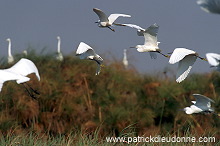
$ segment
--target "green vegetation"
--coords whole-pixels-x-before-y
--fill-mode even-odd
[[[207,115],[201,114],[187,115],[180,109],[190,105],[193,99],[192,94],[197,93],[205,95],[215,100],[214,108],[216,112],[220,112],[220,74],[214,72],[207,74],[192,74],[184,81],[178,85],[173,78],[165,78],[163,72],[156,75],[141,75],[133,69],[125,70],[120,62],[113,62],[103,68],[99,76],[95,76],[96,62],[85,60],[80,60],[74,57],[66,57],[64,62],[59,62],[54,59],[53,55],[38,55],[33,51],[26,57],[35,63],[39,70],[42,81],[38,82],[34,74],[29,76],[33,79],[28,83],[40,92],[37,101],[28,96],[28,95],[23,87],[14,82],[6,82],[3,87],[0,96],[0,143],[4,145],[22,144],[23,145],[71,145],[75,144],[82,145],[112,145],[105,142],[105,136],[158,136],[156,135],[172,136],[176,135],[183,136],[193,136],[197,137],[204,136],[215,136],[217,142],[220,137],[220,118],[216,115]],[[1,62],[1,68],[5,68],[9,67],[2,58]],[[19,54],[16,57],[18,61],[23,55]]]

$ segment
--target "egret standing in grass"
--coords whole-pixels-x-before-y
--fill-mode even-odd
[[[197,0],[197,3],[201,8],[203,10],[206,12],[211,13],[220,14],[220,0]]]
[[[193,105],[192,105],[189,107],[184,108],[183,110],[184,110],[186,114],[201,113],[214,113],[214,109],[212,108],[211,107],[211,102],[215,103],[214,102],[212,99],[211,99],[203,95],[197,94],[193,94],[194,98],[195,96],[196,101],[192,101]]]
[[[174,64],[178,62],[179,62],[178,64],[178,68],[176,76],[176,82],[180,83],[181,82],[187,77],[192,67],[192,66],[195,62],[197,58],[199,58],[203,60],[207,61],[206,59],[199,56],[195,51],[184,48],[176,48],[173,52],[171,56],[170,57],[169,62],[170,64]]]
[[[58,43],[57,48],[57,54],[56,59],[59,61],[63,61],[63,56],[61,52],[61,40],[60,36],[57,36]]]
[[[169,56],[162,53],[161,52],[160,48],[159,50],[158,44],[161,43],[157,41],[157,35],[159,28],[160,27],[156,24],[154,24],[152,25],[145,30],[141,28],[139,29],[138,30],[138,35],[142,35],[142,33],[145,39],[145,41],[144,45],[138,45],[134,47],[129,47],[132,48],[137,48],[137,51],[140,52],[149,52],[151,57],[151,58],[155,59],[157,58],[157,54],[155,53],[159,53],[166,57],[170,57]],[[138,27],[133,27],[136,28],[140,28]],[[129,26],[128,24],[125,25]]]
[[[98,26],[101,27],[106,27],[113,31],[116,31],[109,26],[113,26],[112,25],[124,26],[124,25],[116,23],[114,23],[117,18],[121,16],[122,17],[131,17],[130,15],[122,14],[111,14],[108,18],[107,16],[103,11],[97,8],[93,8],[93,11],[98,15],[99,19],[97,22],[94,23],[98,23]]]
[[[216,67],[217,70],[220,71],[220,54],[212,53],[208,53],[207,52],[206,57],[208,61],[211,66],[212,67]]]
[[[22,58],[20,61],[19,61],[14,65],[10,68],[6,69],[1,69],[0,72],[0,92],[2,88],[4,82],[12,80],[16,80],[17,83],[20,84],[22,83],[28,92],[31,97],[35,98],[33,92],[37,94],[39,94],[38,92],[29,86],[26,82],[30,80],[30,78],[26,76],[29,74],[34,73],[35,73],[38,79],[39,80],[40,80],[40,76],[37,68],[33,62],[27,59]],[[26,83],[30,89],[29,91],[24,84],[25,83]]]
[[[94,75],[99,75],[99,74],[101,70],[102,65],[103,67],[102,62],[103,64],[103,59],[97,54],[95,52],[91,47],[83,42],[81,42],[78,47],[76,52],[76,56],[79,56],[80,59],[88,59],[93,60],[97,63],[97,67],[96,74]]]
[[[14,63],[14,58],[11,53],[11,39],[9,38],[5,40],[8,41],[8,64],[10,64]]]
[[[124,54],[123,59],[123,64],[126,70],[128,68],[128,64],[127,55],[127,49],[124,49],[123,56]]]

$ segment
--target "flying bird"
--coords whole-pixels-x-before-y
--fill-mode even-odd
[[[140,36],[142,36],[143,35],[145,40],[144,45],[137,45],[134,47],[129,47],[132,48],[137,48],[137,51],[140,52],[149,52],[151,57],[151,58],[155,59],[157,58],[157,54],[155,53],[159,53],[166,57],[170,57],[169,56],[162,53],[161,54],[161,49],[159,49],[158,44],[161,43],[157,41],[157,35],[159,28],[160,27],[156,24],[154,24],[147,28],[146,30],[141,28],[141,26],[139,29],[139,26],[131,24],[130,25],[128,24],[124,24],[127,26],[131,27],[136,28],[138,29],[138,33],[136,33]]]
[[[147,30],[137,25],[133,24],[121,24],[125,26],[126,26],[137,29],[137,35],[140,36],[144,36],[144,32]]]
[[[91,47],[83,42],[81,42],[78,47],[76,52],[76,56],[79,56],[80,59],[87,59],[94,60],[97,64],[96,74],[94,75],[99,75],[99,74],[101,70],[102,65],[103,67],[102,62],[103,64],[103,59],[97,54],[95,52]]]
[[[117,18],[121,16],[122,17],[131,17],[130,15],[122,14],[111,14],[108,18],[107,16],[103,11],[97,8],[93,8],[93,11],[98,15],[99,19],[97,22],[94,23],[98,23],[98,26],[101,27],[106,27],[113,31],[116,31],[109,26],[113,26],[111,25],[125,26],[122,24],[114,23]]]
[[[57,36],[58,43],[57,48],[57,54],[56,59],[59,61],[63,61],[63,56],[61,52],[61,40],[60,36]]]
[[[31,92],[33,92],[37,94],[39,94],[38,92],[29,86],[26,82],[27,82],[31,79],[30,78],[26,76],[32,73],[35,73],[39,81],[40,81],[40,76],[37,68],[34,63],[30,60],[23,58],[21,60],[16,63],[16,64],[11,67],[7,69],[1,69],[0,72],[0,92],[1,90],[4,82],[12,80],[16,80],[17,84],[23,84],[26,89],[31,97],[35,98],[35,97]],[[29,91],[25,85],[22,83],[26,83],[31,90],[32,91]]]
[[[201,8],[203,10],[206,12],[211,13],[220,14],[220,0],[197,0],[197,3]]]
[[[11,53],[11,39],[9,38],[5,40],[8,41],[8,64],[10,64],[14,63],[14,58]]]
[[[206,57],[208,61],[211,66],[212,67],[216,67],[217,70],[220,71],[220,54],[212,53],[208,53],[207,52]]]
[[[199,58],[203,60],[207,61],[206,59],[199,56],[195,51],[184,48],[176,48],[173,52],[171,56],[170,57],[169,62],[170,64],[174,64],[178,62],[179,62],[178,64],[178,68],[176,76],[176,82],[180,83],[181,82],[187,77],[189,73],[192,68],[192,66],[195,62],[197,58]]]
[[[127,55],[127,49],[124,49],[124,53],[122,54],[124,54],[123,61],[122,61],[125,68],[126,70],[128,68],[128,64]]]
[[[212,99],[211,99],[203,95],[197,94],[193,94],[194,98],[195,96],[196,101],[190,101],[194,104],[189,107],[186,107],[182,110],[184,110],[186,114],[201,113],[214,113],[214,109],[212,108],[211,107],[211,102],[215,103],[214,102]]]

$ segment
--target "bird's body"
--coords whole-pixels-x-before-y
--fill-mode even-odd
[[[63,56],[61,52],[61,39],[58,35],[57,37],[58,41],[57,50],[57,54],[56,59],[59,61],[63,61]]]
[[[157,41],[157,35],[159,28],[160,27],[156,24],[154,24],[147,28],[146,30],[136,25],[130,24],[124,24],[130,27],[138,29],[138,33],[136,33],[140,36],[142,36],[143,35],[145,39],[144,45],[137,45],[134,47],[129,47],[132,48],[137,48],[137,51],[140,52],[150,52],[150,54],[151,58],[152,58],[156,59],[157,57],[156,53],[159,53],[166,57],[170,57],[167,55],[162,54],[160,48],[159,49],[158,44],[161,43]]]
[[[8,64],[10,64],[14,63],[14,58],[11,53],[11,39],[9,38],[5,40],[8,41]]]
[[[83,42],[81,42],[78,47],[76,53],[77,57],[78,55],[80,59],[88,59],[96,61],[97,65],[96,75],[100,75],[99,74],[101,70],[101,68],[103,61],[103,59],[97,54],[95,52],[91,47]]]
[[[206,12],[211,13],[220,14],[220,0],[197,0],[197,3],[201,8],[203,10]]]
[[[208,61],[211,66],[212,67],[216,67],[217,70],[220,71],[220,54],[212,53],[208,53],[207,52],[206,57]]]
[[[212,109],[211,106],[211,102],[215,103],[214,102],[212,99],[211,99],[205,96],[198,94],[193,94],[194,98],[195,96],[196,101],[192,101],[193,105],[192,105],[189,107],[187,107],[183,109],[186,113],[186,114],[201,113],[213,113],[214,111],[213,107]]]
[[[126,70],[128,68],[128,64],[127,55],[127,49],[124,49],[124,54],[123,52],[124,55],[123,60],[123,64]]]
[[[106,27],[112,30],[113,31],[115,30],[113,29],[109,26],[115,25],[124,26],[121,24],[114,23],[117,18],[120,17],[131,17],[130,15],[122,14],[111,14],[108,18],[107,16],[103,11],[97,8],[93,8],[93,11],[98,15],[99,19],[96,23],[98,23],[98,26],[101,27]]]
[[[206,59],[199,56],[195,51],[184,48],[176,48],[173,52],[171,56],[170,57],[169,63],[172,64],[174,64],[178,62],[178,68],[176,77],[176,81],[179,83],[183,81],[188,75],[190,71],[192,68],[192,66],[195,62],[197,58],[199,58],[203,60],[207,60]]]
[[[30,78],[25,76],[29,75],[27,74],[35,73],[38,79],[39,80],[40,80],[40,76],[37,68],[33,62],[27,59],[22,58],[20,61],[19,61],[14,65],[11,68],[5,69],[0,70],[0,92],[2,88],[4,82],[12,80],[16,80],[16,81],[18,84],[26,82],[30,80]]]

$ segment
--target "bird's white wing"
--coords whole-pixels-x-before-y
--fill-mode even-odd
[[[209,109],[211,107],[211,103],[209,102],[213,102],[213,103],[215,102],[211,99],[203,95],[199,94],[194,94],[192,95],[196,98],[196,102],[195,105],[200,108],[206,110],[204,109]]]
[[[220,0],[197,0],[197,3],[201,8],[203,10],[206,12],[211,13],[215,13],[220,14]]]
[[[101,22],[108,22],[109,21],[108,18],[105,13],[101,10],[97,8],[93,8],[93,10],[98,16]]]
[[[132,17],[130,15],[122,14],[111,14],[108,18],[110,24],[113,24],[116,19],[121,16],[122,17]]]
[[[95,55],[95,51],[88,45],[83,42],[81,42],[78,47],[76,53],[76,55],[80,57],[80,59],[87,59],[88,56],[94,56]]]
[[[208,53],[207,52],[206,57],[208,61],[211,66],[218,66],[220,61],[220,54],[212,53]]]
[[[181,82],[187,77],[192,67],[192,66],[196,60],[198,58],[195,56],[190,55],[188,56],[187,56],[179,62],[178,67],[177,73],[176,76],[176,82],[180,83]]]
[[[188,55],[193,54],[197,53],[196,52],[185,48],[176,48],[173,52],[171,56],[170,57],[169,62],[170,64],[174,64],[178,62]]]
[[[30,60],[23,58],[14,65],[10,68],[9,69],[5,69],[5,71],[13,73],[18,75],[27,76],[28,74],[35,73],[38,79],[39,80],[40,80],[40,76],[37,68],[34,63]]]
[[[126,26],[137,29],[137,35],[140,36],[144,36],[144,34],[143,34],[145,30],[145,29],[137,25],[133,24],[121,24],[125,26]]]
[[[97,63],[97,65],[96,74],[94,75],[99,75],[101,70],[101,68],[100,64]]]
[[[156,24],[154,24],[152,25],[145,30],[143,34],[144,34],[145,42],[144,44],[148,46],[158,46],[157,39],[157,35],[159,28],[160,27]]]

